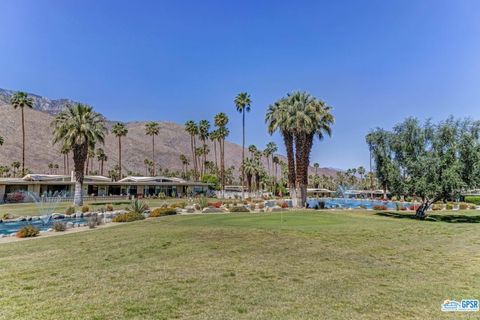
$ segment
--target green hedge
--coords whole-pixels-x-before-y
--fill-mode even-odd
[[[480,205],[480,196],[465,196],[465,202],[472,203],[478,205]]]

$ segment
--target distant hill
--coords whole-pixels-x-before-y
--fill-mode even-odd
[[[34,110],[25,110],[26,130],[26,167],[37,173],[48,173],[48,164],[52,163],[60,165],[60,172],[63,173],[63,157],[59,152],[59,147],[51,144],[52,133],[51,122],[54,116],[75,102],[69,99],[60,99],[54,100],[33,94],[29,94],[34,100]],[[159,121],[160,133],[156,138],[156,161],[163,169],[176,170],[181,170],[182,166],[179,160],[179,155],[184,154],[191,160],[190,139],[183,126],[172,122]],[[10,165],[13,161],[21,160],[21,137],[20,112],[13,109],[9,103],[11,95],[15,92],[10,90],[0,89],[0,136],[4,137],[5,143],[0,149],[0,165]],[[145,173],[144,159],[151,159],[151,139],[146,137],[144,129],[145,122],[130,122],[125,124],[129,131],[127,137],[122,139],[122,161],[124,173],[128,170],[141,173]],[[118,140],[110,133],[106,138],[104,149],[109,159],[104,165],[105,173],[118,163]],[[241,163],[241,146],[227,141],[225,145],[226,166],[234,165],[238,169]],[[337,170],[329,168],[320,168],[318,174],[335,175]],[[210,144],[210,153],[208,159],[214,162],[213,146]],[[99,170],[99,163],[94,161],[94,170]],[[71,168],[74,162],[71,160]]]

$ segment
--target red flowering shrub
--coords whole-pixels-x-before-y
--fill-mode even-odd
[[[6,202],[11,203],[18,203],[23,201],[25,197],[23,193],[19,192],[17,192],[8,194],[7,193]]]
[[[222,204],[222,202],[214,202],[210,203],[209,201],[208,206],[209,207],[211,207],[220,208]]]

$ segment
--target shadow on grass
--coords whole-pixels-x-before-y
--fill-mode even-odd
[[[480,215],[473,216],[461,215],[452,215],[454,214],[449,215],[429,214],[424,221],[438,222],[455,223],[480,223]],[[411,219],[421,221],[415,217],[415,214],[408,213],[390,212],[379,212],[375,215],[386,217],[402,219]]]

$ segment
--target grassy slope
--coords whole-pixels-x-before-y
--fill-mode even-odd
[[[0,318],[59,319],[95,319],[132,318],[140,319],[201,318],[224,319],[230,318],[259,319],[293,318],[304,319],[442,319],[459,318],[466,315],[441,314],[440,305],[445,299],[480,298],[480,226],[474,223],[422,222],[409,219],[397,219],[368,212],[317,212],[292,212],[281,214],[253,214],[185,216],[161,218],[68,235],[0,245]]]

